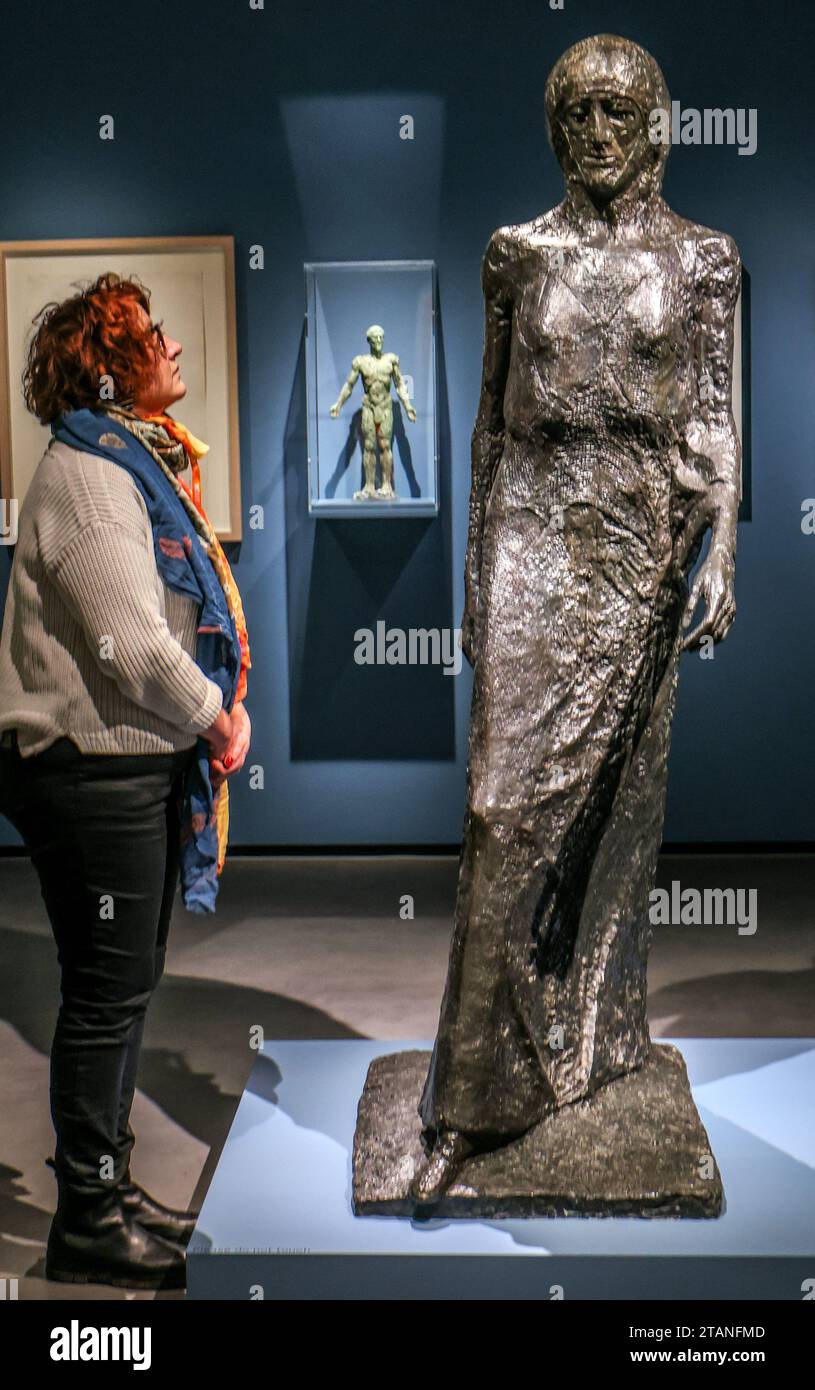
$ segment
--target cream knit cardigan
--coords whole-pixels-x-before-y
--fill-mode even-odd
[[[143,498],[128,472],[111,461],[53,440],[41,459],[18,515],[18,533],[0,638],[0,731],[16,727],[22,756],[37,754],[59,737],[70,737],[84,753],[154,753],[184,750],[214,721],[223,703],[220,688],[206,677],[194,660],[199,603],[166,587],[156,569],[151,525]]]

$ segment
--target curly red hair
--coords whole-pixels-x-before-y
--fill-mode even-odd
[[[23,378],[23,392],[28,409],[44,424],[50,424],[60,413],[87,407],[96,409],[105,404],[100,394],[101,378],[111,378],[117,403],[129,403],[155,370],[157,347],[154,333],[139,320],[138,305],[150,315],[150,292],[136,276],[125,279],[113,271],[101,275],[83,291],[64,301],[47,303],[31,321],[38,326],[30,343]]]

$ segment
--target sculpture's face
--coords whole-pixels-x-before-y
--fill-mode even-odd
[[[589,91],[567,105],[560,119],[571,170],[596,202],[606,202],[623,192],[635,179],[648,160],[653,160],[653,151],[644,117],[638,105],[621,91]]]
[[[368,340],[373,353],[378,356],[382,351],[384,340],[384,332],[380,329],[372,332],[369,336]]]

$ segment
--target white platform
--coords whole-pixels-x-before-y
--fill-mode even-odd
[[[416,1222],[403,1218],[353,1216],[351,1208],[351,1156],[357,1104],[370,1060],[389,1051],[430,1047],[429,1042],[267,1042],[252,1071],[188,1250],[188,1297],[242,1299],[265,1298],[552,1298],[560,1285],[566,1298],[801,1298],[801,1282],[815,1273],[815,1039],[672,1040],[685,1057],[694,1096],[722,1174],[727,1208],[720,1218],[707,1220],[579,1217],[527,1220]]]

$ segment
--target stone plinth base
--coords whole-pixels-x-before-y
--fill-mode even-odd
[[[602,1087],[591,1099],[561,1108],[518,1140],[496,1151],[473,1156],[462,1166],[458,1179],[432,1211],[433,1217],[495,1218],[575,1215],[709,1218],[721,1214],[724,1198],[720,1174],[692,1097],[683,1057],[673,1045],[655,1045],[644,1067]],[[371,1063],[359,1105],[353,1152],[353,1208],[356,1215],[413,1216],[415,1211],[407,1190],[424,1157],[417,1108],[430,1061],[429,1052],[410,1051],[380,1056]]]

